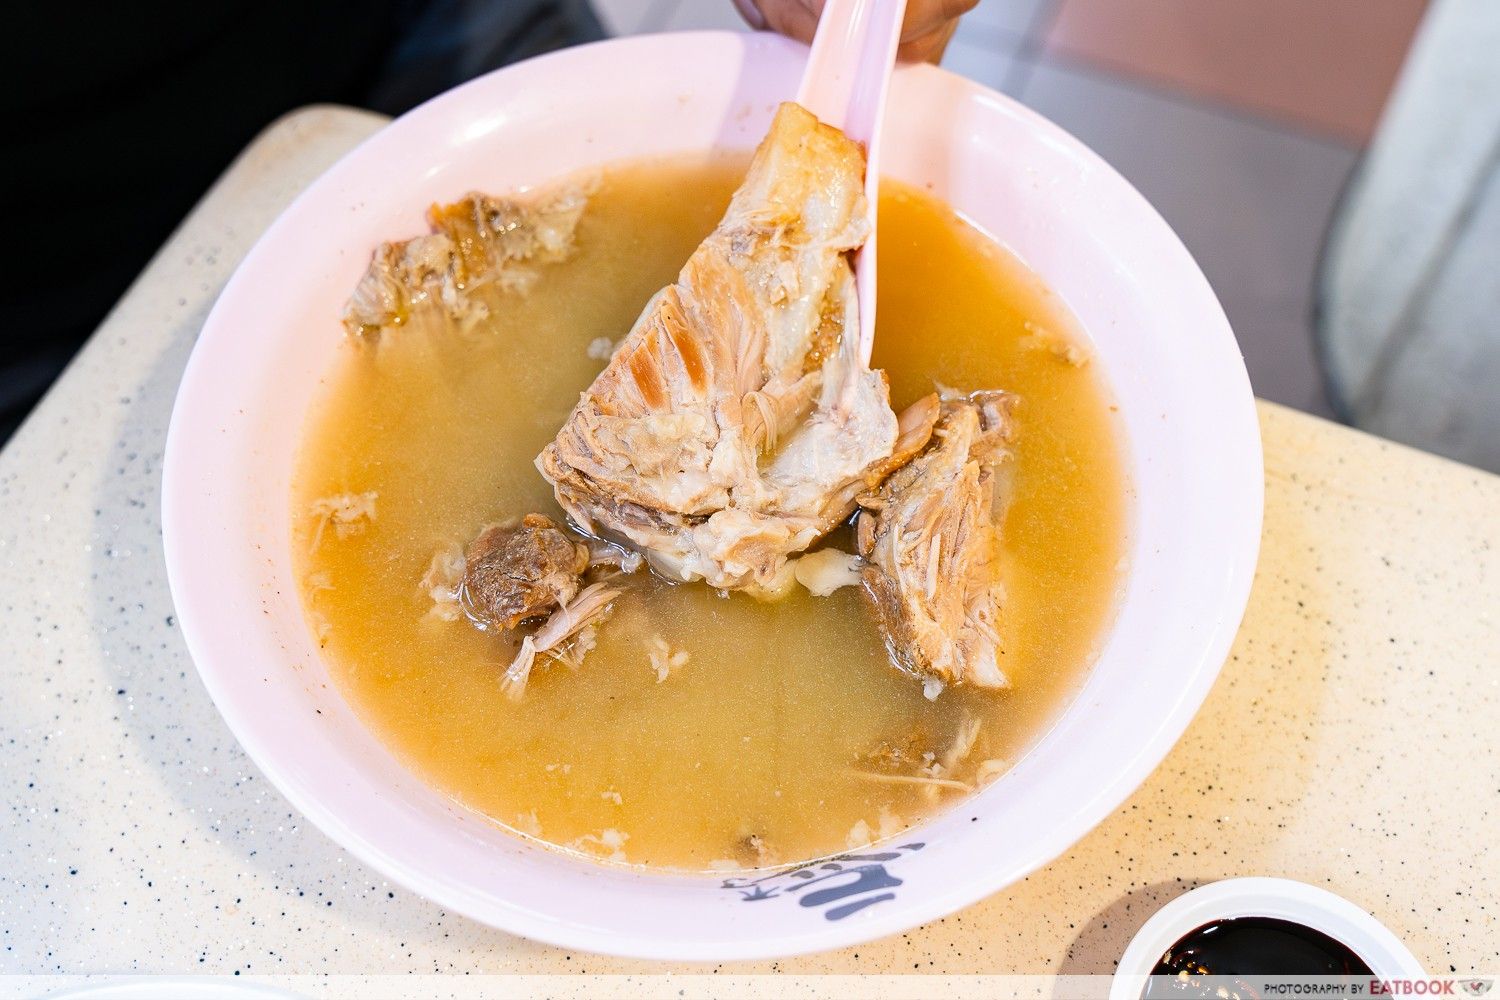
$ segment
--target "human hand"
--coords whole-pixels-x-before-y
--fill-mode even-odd
[[[957,26],[960,16],[976,7],[980,0],[908,0],[898,58],[909,61],[939,61]],[[827,0],[732,0],[740,13],[754,29],[769,29],[807,43],[812,41],[820,13]]]

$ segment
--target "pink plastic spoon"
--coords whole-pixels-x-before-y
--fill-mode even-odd
[[[859,306],[861,358],[868,366],[873,348],[876,300],[876,220],[878,200],[879,142],[885,101],[900,36],[907,0],[828,0],[822,12],[796,101],[827,123],[840,128],[851,138],[865,144],[867,165],[864,184],[870,235],[853,262]]]

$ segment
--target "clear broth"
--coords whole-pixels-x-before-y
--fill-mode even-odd
[[[548,269],[527,296],[496,299],[489,322],[469,332],[419,322],[387,335],[375,349],[351,344],[307,425],[293,497],[303,599],[333,677],[367,723],[408,766],[461,803],[516,831],[592,857],[694,871],[790,862],[826,855],[896,831],[962,799],[962,790],[870,779],[863,758],[884,742],[944,753],[965,720],[981,720],[968,775],[983,761],[1015,762],[1046,728],[1087,673],[1118,588],[1126,491],[1109,396],[1092,367],[1061,358],[1064,344],[1084,345],[1064,307],[1012,256],[924,192],[887,182],[882,195],[879,321],[875,364],[888,372],[898,409],[940,384],[964,389],[1003,388],[1019,393],[1016,492],[1004,525],[1007,600],[1001,622],[1008,691],[949,690],[929,703],[918,682],[892,668],[861,593],[848,587],[823,600],[801,592],[780,604],[644,579],[621,598],[579,671],[557,664],[535,671],[523,702],[507,701],[498,682],[514,646],[503,637],[427,616],[431,601],[418,584],[439,545],[471,539],[484,524],[532,511],[561,515],[532,462],[602,365],[587,349],[597,337],[618,338],[716,223],[743,173],[745,160],[678,160],[622,165],[605,171],[577,232],[578,254]],[[313,500],[350,491],[376,491],[376,516],[363,533],[314,542]],[[647,642],[657,634],[690,659],[660,684],[650,665]]]

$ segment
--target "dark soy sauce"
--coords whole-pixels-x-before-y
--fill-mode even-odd
[[[1367,964],[1346,945],[1312,928],[1275,918],[1247,917],[1216,921],[1197,928],[1173,944],[1154,967],[1142,1000],[1193,997],[1220,997],[1218,984],[1212,988],[1200,977],[1276,976],[1325,976],[1355,979],[1373,975]],[[1234,994],[1242,998],[1257,998],[1260,990],[1246,982]]]

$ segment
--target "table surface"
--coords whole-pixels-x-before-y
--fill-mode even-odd
[[[284,118],[254,143],[187,219],[0,456],[0,740],[6,759],[0,774],[0,973],[213,972],[246,974],[633,971],[643,964],[560,951],[488,929],[386,883],[299,817],[239,749],[200,684],[177,631],[160,548],[159,481],[164,438],[176,387],[197,333],[220,288],[257,235],[310,180],[384,121],[366,113],[320,106]],[[1129,937],[1158,906],[1194,885],[1235,875],[1280,875],[1328,887],[1368,909],[1395,931],[1434,974],[1500,967],[1500,491],[1499,478],[1264,403],[1260,406],[1266,458],[1266,537],[1246,619],[1221,677],[1178,747],[1125,805],[1056,862],[1009,889],[940,922],[863,947],[783,962],[733,965],[735,972],[1109,973]]]

